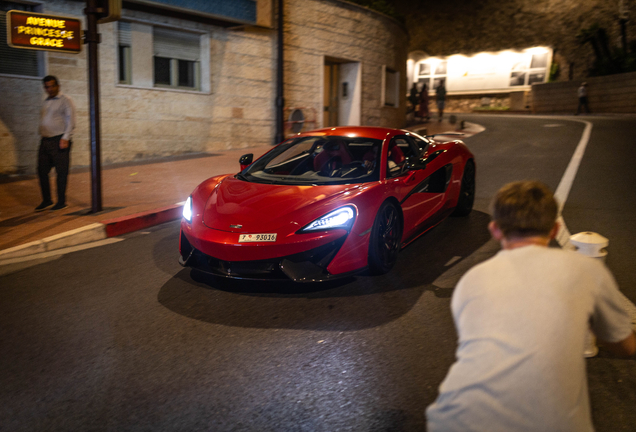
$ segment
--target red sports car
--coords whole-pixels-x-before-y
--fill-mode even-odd
[[[400,249],[450,215],[467,216],[472,209],[475,190],[475,165],[473,155],[462,141],[438,142],[406,130],[374,127],[334,127],[299,134],[285,141],[254,161],[252,153],[242,156],[240,173],[215,176],[201,183],[187,200],[183,212],[179,248],[181,265],[225,277],[252,279],[290,279],[297,282],[323,281],[352,274],[367,269],[374,274],[386,273],[394,266]]]

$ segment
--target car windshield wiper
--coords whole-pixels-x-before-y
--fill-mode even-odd
[[[302,183],[311,183],[315,182],[315,179],[311,178],[293,177],[280,177],[279,180],[287,182]]]
[[[253,183],[272,184],[276,184],[276,183],[270,180],[263,179],[249,174],[249,178],[241,173],[237,173],[234,177],[240,180]]]
[[[246,179],[246,181],[254,183],[267,184],[278,184],[277,182],[270,180],[261,178],[254,176],[250,176],[250,178],[248,179]]]

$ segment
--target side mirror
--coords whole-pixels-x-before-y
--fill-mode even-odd
[[[252,164],[253,160],[253,154],[251,153],[247,153],[249,154],[242,155],[239,160],[241,171],[248,167],[248,166]]]
[[[445,153],[448,150],[437,150],[429,155],[425,160],[426,160],[426,163],[430,162],[436,158],[441,154]]]
[[[409,157],[406,161],[406,169],[408,170],[412,170],[425,169],[428,163],[428,160],[422,159],[421,158]]]

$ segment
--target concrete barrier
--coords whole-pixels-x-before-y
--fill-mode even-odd
[[[588,94],[589,106],[591,113],[636,113],[636,72],[597,77],[584,79],[588,86]],[[534,113],[565,113],[572,114],[576,112],[578,105],[577,89],[584,80],[580,81],[574,81],[536,84],[532,85],[532,108]]]

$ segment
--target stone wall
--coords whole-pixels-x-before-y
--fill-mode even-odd
[[[382,71],[385,66],[400,72],[400,95],[406,95],[406,69],[408,38],[406,31],[394,20],[376,12],[347,2],[332,0],[300,0],[285,3],[285,97],[287,106],[311,107],[317,113],[320,125],[323,111],[323,66],[326,57],[345,62],[360,62],[362,73],[361,125],[403,127],[405,119],[406,103],[403,97],[398,107],[384,107],[381,99]]]
[[[474,110],[486,109],[499,110],[510,109],[511,103],[510,93],[504,93],[502,94],[483,94],[461,95],[448,95],[445,106],[445,112],[470,112]],[[432,105],[435,105],[434,100]]]
[[[101,148],[103,165],[114,163],[272,144],[275,133],[276,61],[276,31],[268,28],[245,26],[229,30],[204,23],[124,9],[122,19],[145,25],[160,25],[209,35],[209,66],[209,82],[201,86],[202,92],[118,84],[117,72],[117,23],[99,25],[103,41],[99,46],[101,113]],[[360,123],[367,125],[402,127],[405,119],[405,84],[408,37],[405,30],[394,20],[363,7],[339,0],[285,0],[285,80],[284,95],[287,107],[310,107],[317,115],[310,127],[322,127],[324,62],[327,57],[360,64],[361,73]],[[37,131],[39,112],[44,95],[40,78],[0,76],[3,102],[0,106],[0,174],[34,173],[39,142]],[[62,91],[74,99],[77,109],[77,126],[74,134],[71,161],[73,167],[90,165],[90,157],[87,70],[87,52],[84,48],[80,54],[44,53],[45,72],[59,77]],[[381,100],[383,71],[386,66],[400,73],[400,101],[396,107],[384,106]],[[49,0],[44,3],[42,12],[83,19],[83,3],[77,1]],[[133,44],[132,53],[134,64],[135,48]]]
[[[636,72],[585,79],[588,85],[588,93],[589,107],[592,113],[636,113]],[[577,111],[578,103],[577,90],[581,83],[580,81],[564,82],[538,84],[532,85],[533,111],[537,113],[564,113],[571,114]]]
[[[516,105],[512,101],[511,93],[481,94],[473,94],[463,95],[459,94],[451,95],[447,94],[445,103],[444,112],[448,113],[492,112],[511,111],[530,111],[529,107],[525,105],[528,101],[527,95],[523,94],[524,92],[513,92],[516,93],[522,93],[522,102]],[[429,114],[430,118],[438,118],[438,110],[435,99],[435,94],[431,93],[429,97]],[[414,121],[412,112],[408,116],[409,122]]]
[[[590,43],[582,44],[576,39],[580,32],[596,24],[607,31],[610,46],[620,47],[620,26],[618,18],[618,1],[596,0],[506,0],[473,0],[469,1],[453,0],[423,3],[417,0],[396,0],[400,12],[404,14],[411,37],[409,51],[420,50],[431,56],[445,56],[459,53],[468,54],[484,51],[496,51],[508,49],[520,49],[536,46],[550,46],[555,50],[554,61],[559,64],[558,81],[579,80],[586,77],[595,57]],[[631,19],[627,23],[627,35],[633,39],[636,34],[636,21],[634,17],[634,3],[628,1],[631,5]]]
[[[100,59],[102,91],[102,115],[103,161],[109,163],[235,148],[242,148],[271,143],[274,129],[272,119],[274,115],[273,99],[275,71],[273,61],[272,31],[255,28],[233,31],[180,19],[153,16],[144,12],[124,10],[126,19],[209,33],[210,54],[209,59],[210,81],[209,90],[200,92],[158,88],[142,88],[116,84],[116,23],[107,24],[102,30],[103,41],[100,47]]]
[[[0,104],[0,174],[22,174],[35,171],[37,160],[37,152],[39,145],[38,125],[39,121],[39,107],[43,98],[43,89],[41,80],[37,78],[16,78],[0,76],[0,88],[3,94],[3,100]]]

